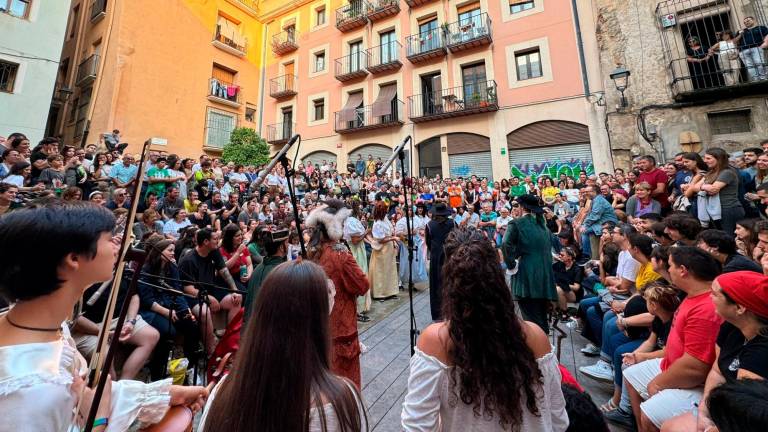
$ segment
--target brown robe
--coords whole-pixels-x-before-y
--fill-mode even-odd
[[[322,244],[320,252],[315,254],[314,259],[321,266],[335,285],[336,292],[334,306],[330,316],[330,328],[332,340],[332,372],[352,380],[361,389],[360,357],[360,346],[358,338],[356,303],[357,297],[365,294],[369,288],[369,283],[366,275],[360,268],[346,246],[341,243],[330,241]]]

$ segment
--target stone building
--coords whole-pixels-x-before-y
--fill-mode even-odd
[[[627,166],[632,156],[640,154],[653,154],[662,159],[670,159],[676,152],[719,147],[734,151],[755,145],[768,138],[768,80],[764,79],[766,71],[764,46],[748,51],[750,36],[761,35],[760,26],[768,26],[768,2],[764,0],[596,0],[594,17],[602,73],[605,90],[606,122],[611,140],[611,149],[616,166]],[[625,92],[626,106],[622,107],[622,96],[609,75],[620,65],[630,72],[629,85]],[[749,28],[739,42],[718,44],[721,34],[729,30],[737,35]],[[714,46],[721,51],[708,56],[709,48]],[[751,16],[755,22],[745,24]]]

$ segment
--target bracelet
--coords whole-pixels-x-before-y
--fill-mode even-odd
[[[108,425],[108,418],[98,418],[100,419],[96,419],[93,424],[93,427],[106,426]]]

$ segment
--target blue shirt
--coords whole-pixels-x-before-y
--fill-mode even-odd
[[[585,219],[582,224],[588,232],[598,236],[602,233],[602,225],[607,222],[611,222],[618,223],[618,219],[613,208],[609,202],[599,194],[592,201],[591,211]]]
[[[765,37],[768,36],[768,27],[762,26],[756,26],[749,29],[744,29],[741,33],[742,36],[739,42],[739,47],[741,50],[758,47],[763,43]]]
[[[681,186],[683,184],[690,183],[693,176],[691,172],[687,170],[680,170],[676,172],[674,180],[674,191],[675,195],[682,195]]]
[[[138,167],[132,164],[127,167],[123,163],[113,166],[110,172],[110,177],[117,180],[123,184],[127,183],[136,178],[138,171]]]

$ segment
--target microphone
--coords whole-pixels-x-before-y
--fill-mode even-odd
[[[257,187],[261,185],[266,177],[280,160],[281,158],[285,156],[292,145],[301,138],[299,134],[296,134],[290,139],[276,155],[272,160],[267,167],[266,167],[260,172],[258,176],[252,183],[252,187]]]
[[[391,166],[394,161],[398,156],[408,142],[411,141],[411,137],[409,134],[400,145],[393,150],[392,154],[389,159],[385,162],[377,173],[378,176],[382,176],[386,174],[387,171]]]

